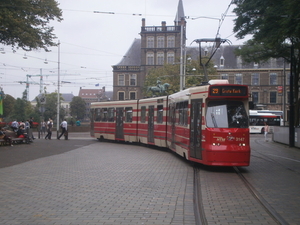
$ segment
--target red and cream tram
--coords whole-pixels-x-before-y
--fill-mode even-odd
[[[190,88],[168,96],[126,101],[96,102],[91,104],[91,135],[98,139],[104,139],[134,142],[138,142],[151,145],[166,147],[170,149],[188,160],[207,165],[220,166],[248,166],[250,161],[248,99],[248,87],[245,85],[239,85],[224,83],[224,81],[214,80],[209,82],[209,84]]]

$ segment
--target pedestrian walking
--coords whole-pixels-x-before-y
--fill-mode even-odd
[[[41,132],[44,136],[45,135],[47,126],[46,122],[43,120],[40,125],[41,127]]]
[[[264,124],[264,134],[265,140],[267,143],[268,139],[267,135],[269,131],[269,127],[267,123],[265,121]]]
[[[62,133],[60,135],[57,139],[59,140],[63,134],[65,134],[67,131],[67,121],[65,120],[60,124],[61,130],[62,128]]]
[[[45,138],[47,141],[47,139],[51,140],[52,132],[53,122],[50,118],[49,121],[47,123],[47,134]]]

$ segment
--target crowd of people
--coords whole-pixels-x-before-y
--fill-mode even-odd
[[[35,139],[32,132],[31,128],[33,128],[33,117],[30,117],[32,118],[26,120],[25,122],[23,121],[17,122],[17,120],[15,120],[11,123],[11,127],[12,131],[9,132],[7,129],[3,128],[1,128],[0,137],[0,139],[2,139],[11,146],[13,146],[12,141],[12,136],[10,132],[14,132],[16,137],[19,138],[24,138],[26,142],[27,143],[31,142]]]
[[[32,131],[33,125],[33,119],[31,116],[31,118],[25,121],[26,122],[22,121],[18,122],[19,121],[15,120],[11,123],[10,128],[13,130],[9,132],[14,132],[16,137],[25,139],[27,143],[32,142],[35,138]],[[47,122],[43,120],[40,124],[39,133],[40,134],[45,137],[46,140],[51,140],[52,138],[53,121],[50,117]],[[63,120],[61,124],[60,125],[61,130],[62,130],[61,134],[57,137],[58,141],[64,135],[66,140],[67,139],[68,133],[68,124],[66,120]],[[0,139],[2,139],[10,145],[13,146],[11,137],[7,133],[5,128],[2,128],[0,132]],[[80,120],[76,121],[76,126],[80,126]],[[71,125],[73,126],[74,122],[71,121]]]

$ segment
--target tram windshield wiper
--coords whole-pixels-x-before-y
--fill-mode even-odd
[[[212,123],[213,121],[214,127],[218,127],[217,124],[215,117],[213,113],[211,113]]]

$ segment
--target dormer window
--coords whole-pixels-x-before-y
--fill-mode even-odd
[[[220,62],[220,67],[224,67],[225,61],[224,57],[222,56],[221,55]]]
[[[204,51],[204,56],[208,56],[208,48],[206,47]]]

